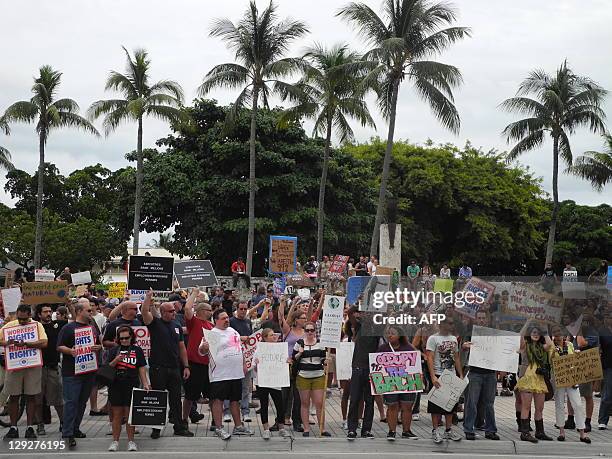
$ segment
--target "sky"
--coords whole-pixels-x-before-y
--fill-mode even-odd
[[[0,72],[0,113],[15,101],[29,99],[33,76],[41,65],[48,64],[64,73],[58,96],[76,99],[83,114],[93,101],[115,96],[103,90],[109,70],[125,71],[125,55],[121,48],[146,48],[152,61],[152,80],[173,79],[183,86],[187,103],[194,99],[203,77],[214,65],[233,61],[233,55],[219,39],[208,36],[212,20],[222,17],[238,20],[247,7],[247,0],[226,0],[222,2],[206,0],[129,0],[56,0],[49,2],[34,0],[5,0],[0,3],[2,56],[3,62]],[[508,2],[485,0],[455,0],[459,25],[472,28],[472,37],[456,44],[435,59],[457,66],[463,74],[464,84],[454,93],[462,124],[459,136],[442,128],[427,106],[407,84],[400,89],[395,137],[420,144],[431,138],[436,143],[451,142],[461,146],[469,139],[476,148],[505,150],[509,147],[499,133],[518,116],[502,112],[498,106],[505,99],[513,96],[520,83],[532,69],[540,68],[552,74],[566,58],[575,73],[589,77],[607,89],[612,90],[612,31],[609,20],[612,15],[612,2],[608,0],[515,0]],[[46,160],[55,164],[63,174],[98,162],[113,170],[126,165],[125,154],[136,146],[136,125],[127,123],[108,137],[99,139],[75,130],[54,131],[48,140]],[[277,0],[279,16],[300,19],[308,24],[310,34],[293,46],[289,55],[299,55],[306,46],[316,42],[328,45],[344,42],[360,52],[368,49],[356,32],[334,15],[347,0]],[[10,150],[16,167],[34,173],[38,161],[37,140],[33,125],[14,125],[9,138],[0,133],[0,144]],[[560,197],[589,205],[612,202],[610,188],[601,193],[594,192],[588,183],[563,173],[559,179]],[[552,152],[550,142],[546,142],[541,149],[524,154],[519,161],[543,179],[544,190],[551,191]],[[601,150],[602,138],[582,128],[570,139],[575,157],[587,150]],[[377,125],[376,129],[354,126],[357,141],[366,141],[373,136],[386,137],[387,126],[372,102],[370,106]],[[152,147],[156,140],[168,134],[168,126],[154,119],[146,119],[144,126],[144,147]],[[236,97],[235,92],[216,90],[209,95],[224,105]],[[13,201],[4,190],[6,179],[0,178],[0,202],[10,205]],[[610,94],[603,107],[612,120],[612,98]],[[375,10],[380,10],[380,0],[364,0]],[[262,9],[268,2],[257,0]]]

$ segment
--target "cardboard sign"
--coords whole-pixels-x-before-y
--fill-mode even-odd
[[[135,334],[136,338],[136,345],[142,348],[144,354],[147,359],[150,357],[151,347],[151,340],[150,333],[148,327],[144,326],[131,326]]]
[[[372,395],[399,393],[422,392],[423,388],[421,361],[421,355],[420,351],[399,351],[397,352],[369,353],[370,377]]]
[[[297,237],[281,236],[270,236],[269,267],[270,273],[279,274],[290,274],[296,272],[297,250]]]
[[[508,302],[504,313],[511,316],[519,316],[527,318],[532,318],[544,322],[561,323],[561,319],[564,301],[563,298],[538,291],[524,284],[516,283],[512,283]]]
[[[251,370],[253,366],[253,359],[259,343],[262,338],[261,330],[250,335],[248,339],[242,343],[242,349],[244,358],[246,365],[247,371]],[[211,342],[211,349],[213,345]],[[208,342],[208,337],[206,337],[206,338]],[[285,352],[286,350],[286,344],[285,346]]]
[[[79,375],[97,371],[98,367],[97,353],[91,349],[95,342],[95,335],[92,326],[86,326],[74,329],[74,348],[77,352],[77,354],[74,358],[74,371],[75,375]]]
[[[146,427],[163,428],[166,424],[167,419],[168,395],[167,391],[152,390],[148,391],[135,388],[132,391],[132,395],[128,423],[133,426],[140,427]]]
[[[454,369],[452,370],[445,369],[438,379],[441,386],[438,388],[434,387],[429,394],[428,401],[450,412],[458,402],[469,382],[468,378],[461,379],[455,374]]]
[[[92,282],[90,271],[86,271],[82,272],[71,274],[72,284],[75,285],[88,284]]]
[[[387,275],[391,276],[395,272],[395,268],[390,267],[378,266],[376,269],[375,274],[378,275]]]
[[[54,281],[55,279],[55,275],[54,271],[50,270],[42,269],[36,269],[35,272],[35,281],[38,282],[45,282]]]
[[[598,347],[567,355],[553,358],[552,363],[555,382],[557,387],[571,387],[579,384],[602,380],[603,378],[603,373],[600,356],[600,351]]]
[[[205,287],[218,285],[218,281],[211,263],[210,260],[186,260],[182,261],[174,261],[174,272],[180,288]]]
[[[278,343],[264,342],[259,342],[257,346],[257,356],[258,362],[257,371],[258,381],[257,385],[261,387],[277,388],[290,386],[289,364],[287,361],[287,345],[283,342]]]
[[[295,274],[293,275],[287,275],[286,280],[287,286],[300,287],[308,287],[308,288],[316,286],[314,281],[306,276],[302,274]]]
[[[5,367],[7,371],[15,371],[35,367],[43,366],[42,353],[41,349],[29,348],[25,346],[9,345],[4,346],[5,358]],[[19,325],[2,329],[4,342],[6,342],[11,339],[16,341],[31,342],[35,342],[39,340],[38,325],[35,321],[26,325]]]
[[[338,346],[341,341],[341,334],[343,322],[345,297],[338,296],[326,295],[324,300],[320,339],[320,343],[324,346],[334,348]]]
[[[453,290],[454,280],[452,279],[444,279],[436,278],[434,282],[433,289],[434,292],[452,292]]]
[[[471,292],[475,295],[482,295],[485,300],[476,299],[468,301],[464,299],[464,306],[455,308],[457,312],[470,318],[474,319],[479,308],[484,304],[488,304],[493,297],[493,294],[495,290],[495,286],[476,277],[470,277],[463,289],[464,292]]]
[[[338,278],[343,276],[347,264],[349,260],[349,256],[339,255],[335,255],[330,267],[328,271],[328,278]]]
[[[518,369],[519,359],[518,351],[520,347],[520,334],[507,331],[473,325],[471,344],[468,365],[471,367],[475,367],[512,373],[516,373]]]
[[[336,371],[338,380],[350,380],[352,376],[352,362],[354,350],[355,342],[347,342],[345,341],[340,343],[336,348]]]
[[[12,287],[14,280],[14,276],[15,272],[12,270],[7,270],[5,273],[4,287],[7,288]]]
[[[8,288],[0,290],[2,299],[5,315],[16,311],[18,306],[21,302],[22,296],[21,290],[18,286],[14,288]]]
[[[159,291],[172,291],[173,287],[174,268],[174,258],[170,257],[134,256],[130,256],[129,262],[128,289],[133,290],[147,290],[151,289]]]
[[[127,288],[127,283],[123,282],[115,282],[108,284],[108,297],[111,298],[123,299]]]
[[[52,304],[59,303],[65,303],[68,294],[67,281],[54,281],[52,282],[29,282],[23,283],[21,288],[22,294],[22,301],[24,304],[33,305],[48,303]]]

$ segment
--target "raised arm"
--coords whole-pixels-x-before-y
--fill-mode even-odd
[[[153,292],[152,288],[146,294],[144,302],[142,303],[141,312],[143,319],[144,324],[147,325],[152,324],[154,317],[151,311],[151,307]]]
[[[194,306],[197,299],[197,295],[199,294],[199,290],[197,287],[193,287],[191,292],[185,305],[184,310],[184,316],[187,321],[192,319],[194,315]]]

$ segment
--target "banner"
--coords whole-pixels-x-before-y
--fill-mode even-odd
[[[372,395],[396,393],[423,392],[423,386],[421,360],[421,355],[420,351],[399,351],[397,352],[369,353],[370,377]]]
[[[341,333],[343,322],[345,297],[328,295],[325,295],[323,309],[320,339],[321,345],[332,348],[336,348],[339,344],[341,340]]]
[[[352,362],[355,342],[345,342],[340,342],[336,349],[336,374],[337,380],[350,380],[352,376]]]
[[[36,269],[35,272],[35,281],[38,282],[46,282],[55,281],[55,274],[53,270],[40,269]]]
[[[128,290],[148,290],[150,289],[167,292],[173,290],[174,264],[174,258],[170,257],[136,256],[129,256]]]
[[[98,367],[98,362],[96,352],[92,350],[92,347],[95,343],[95,337],[93,327],[89,326],[77,328],[74,331],[74,348],[78,354],[74,358],[74,371],[75,375],[79,375],[97,371]]]
[[[451,292],[451,294],[453,290],[454,280],[452,279],[444,279],[436,278],[434,282],[433,289],[434,292]]]
[[[464,287],[462,292],[471,292],[475,295],[483,296],[484,300],[478,299],[469,300],[464,300],[464,306],[455,308],[457,312],[470,318],[474,319],[479,308],[484,304],[488,304],[492,298],[495,290],[495,286],[476,277],[470,277]]]
[[[151,344],[150,333],[148,327],[144,326],[131,326],[135,334],[136,338],[136,345],[142,348],[144,354],[147,359],[150,357],[151,348]]]
[[[253,361],[254,355],[257,349],[258,345],[262,338],[261,330],[250,335],[246,341],[242,342],[242,349],[244,357],[246,364],[247,371],[251,370],[253,366]],[[206,338],[208,342],[208,335]],[[286,343],[285,345],[285,352],[286,350]]]
[[[557,387],[571,387],[579,384],[602,380],[603,374],[599,347],[567,355],[553,358],[552,363],[555,383]]]
[[[65,303],[68,294],[67,281],[54,281],[52,282],[29,282],[23,283],[21,288],[22,294],[22,301],[24,304],[33,305],[48,303],[52,304],[59,303]]]
[[[335,255],[328,271],[328,278],[338,278],[343,276],[350,256],[339,255]]]
[[[127,289],[127,282],[115,282],[108,284],[108,298],[115,298],[123,300],[125,294]]]
[[[90,271],[83,271],[85,272],[75,273],[71,275],[72,283],[74,285],[88,284],[92,282]]]
[[[516,373],[518,370],[520,341],[520,334],[507,331],[473,325],[468,365],[471,367],[475,367],[512,373]]]
[[[205,287],[218,285],[218,281],[210,260],[183,260],[174,262],[174,272],[180,288],[182,289],[194,287]]]
[[[453,408],[458,402],[469,382],[468,378],[461,379],[455,374],[454,369],[452,370],[445,369],[438,379],[440,384],[440,388],[433,387],[429,394],[428,401],[442,408],[447,411],[452,411]]]
[[[7,371],[12,371],[35,367],[43,366],[42,353],[41,349],[30,348],[13,344],[4,346],[5,358],[5,367]],[[5,344],[9,340],[28,342],[34,342],[39,340],[38,325],[35,321],[26,325],[19,325],[2,329]]]
[[[151,390],[149,391],[135,388],[132,391],[132,396],[128,421],[129,424],[136,427],[148,427],[161,428],[166,426],[168,401],[168,391]]]
[[[1,293],[4,310],[5,315],[16,311],[18,306],[21,302],[22,296],[21,290],[18,286],[13,288],[8,288],[0,290],[0,294]]]
[[[561,323],[561,319],[564,301],[563,298],[545,293],[534,289],[523,284],[513,283],[510,291],[509,300],[506,306],[506,310],[503,312],[511,316],[519,316],[527,318],[532,318],[541,321],[557,323]]]
[[[258,360],[257,371],[258,380],[257,385],[261,387],[277,388],[290,386],[289,366],[287,352],[287,344],[284,342],[277,343],[259,342],[257,346],[257,351],[256,355]]]
[[[288,274],[296,272],[297,250],[297,237],[281,236],[270,236],[269,265],[269,272],[275,274]]]

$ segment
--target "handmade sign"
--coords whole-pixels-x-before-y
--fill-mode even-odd
[[[397,352],[371,353],[369,355],[371,394],[376,395],[395,393],[423,392],[423,385],[421,363],[421,355],[420,351],[399,351]]]
[[[452,292],[454,283],[453,279],[441,279],[437,278],[434,282],[433,289],[434,292]]]
[[[167,292],[173,290],[174,264],[174,258],[170,257],[134,256],[130,256],[129,262],[128,289],[133,290],[148,290],[150,289]]]
[[[328,271],[328,278],[338,278],[344,275],[344,272],[350,256],[339,255],[335,255]]]
[[[29,282],[23,283],[21,288],[22,294],[22,302],[29,305],[46,304],[64,303],[68,294],[67,281],[53,281],[51,282]]]
[[[97,353],[91,349],[95,342],[95,337],[93,329],[90,325],[84,327],[76,328],[74,331],[74,348],[76,351],[76,355],[74,358],[74,371],[75,375],[79,375],[93,372],[98,369]]]
[[[210,260],[183,260],[174,262],[174,272],[180,288],[203,287],[218,285],[218,281]]]
[[[285,289],[287,288],[286,284],[286,280],[285,276],[281,276],[283,277],[276,278],[273,280],[273,284],[274,296],[279,297],[284,293],[285,293]]]
[[[311,294],[310,289],[306,288],[301,288],[303,289],[298,289],[297,292],[298,296],[304,301],[306,301],[310,299]]]
[[[507,331],[473,325],[468,366],[475,367],[512,373],[516,373],[518,369],[520,341],[520,334]]]
[[[602,368],[599,347],[567,355],[556,357],[552,359],[553,371],[556,387],[571,387],[580,384],[602,380],[603,378],[603,372]]]
[[[463,300],[464,306],[455,308],[457,312],[472,319],[476,318],[476,314],[482,305],[487,304],[491,301],[495,288],[493,285],[476,277],[470,277],[463,289],[464,295],[469,292],[473,293],[473,298]],[[477,294],[480,298],[476,297]]]
[[[258,360],[257,371],[258,381],[257,385],[261,387],[277,388],[290,386],[289,365],[287,361],[287,347],[286,343],[259,342],[257,346],[257,351],[256,355]]]
[[[21,370],[26,368],[39,367],[43,365],[42,354],[41,349],[30,348],[23,345],[18,345],[12,344],[4,346],[5,360],[5,367],[7,371]],[[2,329],[5,344],[10,340],[24,342],[35,342],[39,340],[38,323],[34,322],[25,325],[19,325]]]
[[[127,283],[123,282],[115,282],[108,284],[108,297],[110,298],[114,298],[123,299],[124,296],[127,289]]]
[[[308,288],[316,286],[314,280],[309,278],[302,274],[294,274],[292,275],[286,275],[286,280],[287,286],[300,287],[304,287]]]
[[[90,271],[86,271],[82,272],[71,274],[72,284],[75,285],[88,284],[92,282]]]
[[[378,266],[377,268],[376,266],[376,275],[387,275],[391,276],[395,272],[395,268],[382,266]]]
[[[563,273],[563,277],[562,282],[577,282],[578,280],[578,272],[575,270],[564,270]]]
[[[343,341],[345,342],[340,342],[336,349],[336,371],[338,380],[350,380],[352,376],[352,362],[355,342],[349,342]]]
[[[14,280],[14,276],[15,272],[12,270],[7,270],[5,273],[4,287],[7,288],[11,287],[13,284]]]
[[[283,236],[270,236],[269,267],[269,273],[281,274],[296,273],[297,249],[297,237]]]
[[[54,281],[55,279],[55,274],[53,270],[40,269],[36,269],[35,272],[35,281],[38,282],[43,282]]]
[[[324,346],[334,348],[338,346],[341,340],[341,333],[343,322],[345,297],[338,296],[326,295],[324,301],[320,339],[320,343]]]
[[[150,333],[148,327],[144,326],[131,326],[134,332],[136,339],[136,345],[142,348],[144,354],[146,358],[150,358],[151,346],[151,342]]]
[[[133,426],[161,428],[165,426],[167,418],[168,395],[168,391],[150,390],[148,391],[140,389],[134,388],[132,392],[132,396],[129,414],[128,423]]]
[[[247,371],[251,370],[253,366],[253,359],[259,343],[262,338],[261,330],[250,335],[246,341],[242,342],[242,349],[244,358],[246,365]],[[286,351],[286,344],[285,349]]]
[[[18,306],[21,302],[22,296],[21,290],[18,286],[14,288],[8,288],[0,290],[2,298],[4,310],[5,314],[11,313],[16,311]]]
[[[434,387],[429,394],[428,401],[450,412],[458,402],[469,382],[468,378],[461,379],[455,374],[454,370],[445,369],[438,379],[440,386],[439,388]]]
[[[503,312],[511,316],[519,316],[536,319],[536,320],[555,323],[560,323],[563,309],[563,298],[538,291],[524,284],[517,283],[513,283],[510,291],[509,300],[506,306],[506,310]]]

